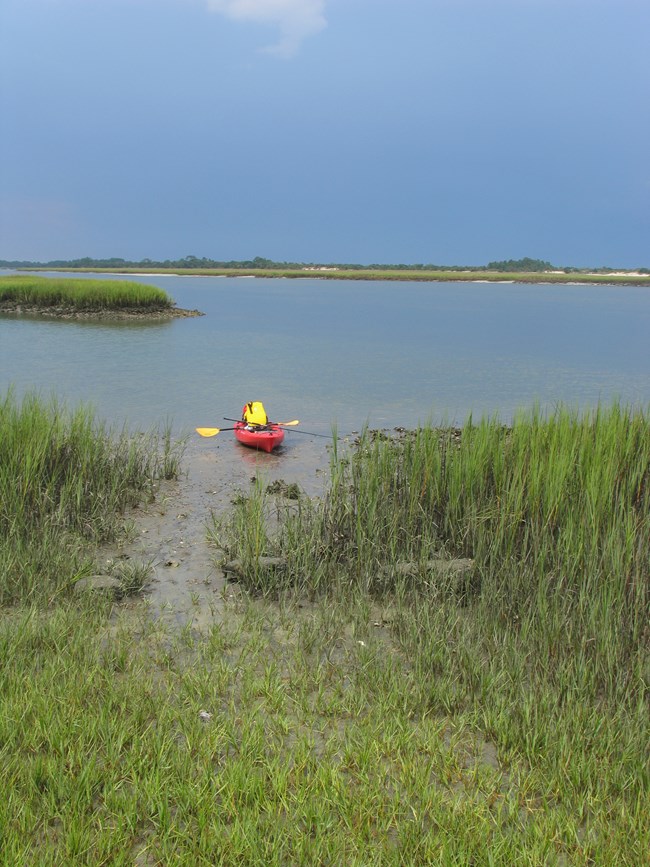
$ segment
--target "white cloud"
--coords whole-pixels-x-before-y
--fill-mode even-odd
[[[324,14],[325,0],[207,0],[209,8],[234,20],[257,23],[277,25],[280,31],[280,39],[278,43],[267,48],[269,52],[288,58],[297,52],[304,39],[319,32],[327,26]]]

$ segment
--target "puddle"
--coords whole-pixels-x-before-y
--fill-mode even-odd
[[[144,606],[153,618],[177,627],[203,631],[223,618],[226,600],[235,596],[238,589],[229,583],[214,561],[217,550],[206,541],[206,526],[212,513],[221,514],[231,508],[233,498],[240,492],[247,492],[256,477],[266,485],[281,481],[287,485],[297,484],[307,496],[319,496],[327,484],[330,452],[325,440],[293,437],[288,433],[282,448],[270,454],[249,449],[235,442],[230,433],[211,440],[191,438],[183,459],[181,476],[177,481],[161,483],[154,503],[143,505],[126,516],[136,524],[133,540],[100,550],[98,563],[120,558],[151,563],[152,571],[142,597],[130,599],[119,606],[121,616],[129,609],[140,614]]]

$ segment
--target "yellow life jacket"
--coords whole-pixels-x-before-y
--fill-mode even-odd
[[[268,418],[262,402],[258,401],[246,403],[243,409],[242,420],[250,425],[258,425],[262,426],[268,424]]]

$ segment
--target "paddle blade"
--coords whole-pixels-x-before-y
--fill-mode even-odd
[[[195,428],[196,432],[203,437],[212,437],[218,434],[221,429],[217,428]]]
[[[298,419],[286,422],[277,422],[276,424],[280,425],[281,426],[294,426],[298,425],[300,422]]]

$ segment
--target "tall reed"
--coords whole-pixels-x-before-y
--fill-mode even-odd
[[[475,731],[495,744],[499,756],[521,782],[520,815],[531,807],[541,819],[563,810],[575,828],[563,847],[575,859],[561,863],[643,863],[649,840],[650,754],[650,421],[647,412],[615,405],[582,414],[561,406],[546,416],[538,410],[519,415],[508,428],[495,419],[469,420],[460,431],[423,428],[396,440],[364,433],[355,454],[333,456],[329,491],[320,503],[287,512],[280,535],[266,537],[266,553],[282,555],[288,567],[280,580],[270,571],[253,588],[269,595],[282,591],[288,580],[303,593],[330,599],[370,593],[384,611],[412,675],[412,712],[417,719],[464,719]],[[520,863],[553,863],[558,831],[548,826],[547,855]],[[240,507],[251,520],[258,520],[263,511],[244,502]],[[470,569],[464,580],[456,580],[449,561]]]
[[[177,468],[170,443],[164,440],[161,450],[156,436],[132,439],[126,432],[117,434],[96,423],[90,410],[81,408],[71,411],[53,401],[48,404],[35,395],[29,395],[19,404],[11,391],[0,402],[0,604],[54,594],[73,583],[90,566],[83,553],[85,545],[110,539],[120,525],[120,516],[126,507],[150,492],[153,479],[163,474],[172,476]]]
[[[590,661],[590,674],[601,689],[613,685],[634,671],[650,638],[650,420],[645,412],[616,405],[584,413],[561,407],[547,415],[538,410],[519,415],[511,426],[504,426],[495,418],[469,419],[461,431],[421,428],[396,441],[365,434],[352,458],[333,458],[329,493],[314,510],[304,506],[285,521],[282,537],[266,547],[286,557],[295,583],[311,590],[326,589],[341,581],[375,591],[392,590],[398,581],[437,600],[451,591],[465,605],[478,601],[489,620],[529,631],[532,645],[552,658],[563,652],[578,652]],[[460,586],[432,570],[431,563],[447,558],[471,558],[474,564],[471,579]],[[395,568],[408,563],[410,570]]]

